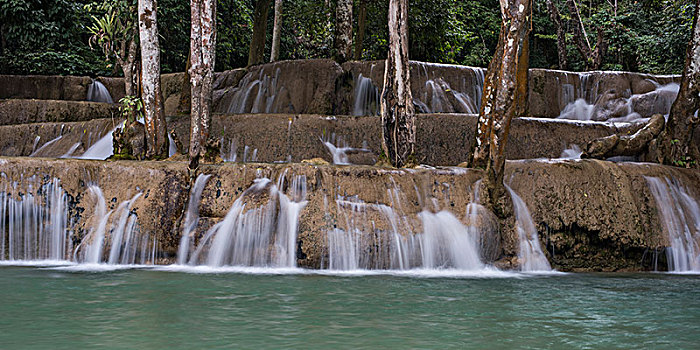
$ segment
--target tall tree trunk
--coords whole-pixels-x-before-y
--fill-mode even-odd
[[[282,20],[282,10],[283,0],[275,0],[274,17],[273,31],[273,35],[271,53],[270,62],[274,62],[279,60],[280,41]]]
[[[355,45],[354,60],[359,61],[362,59],[363,47],[363,43],[365,35],[366,26],[367,4],[367,0],[360,0],[359,4],[360,4],[358,16],[358,31],[355,40]]]
[[[550,17],[556,28],[557,34],[557,46],[559,69],[564,70],[568,69],[567,53],[566,44],[566,32],[564,27],[562,21],[560,14],[557,8],[553,3],[552,0],[547,0],[546,4],[548,8]]]
[[[121,68],[124,76],[125,92],[125,96],[135,96],[138,92],[138,80],[135,75],[138,73],[137,68],[137,60],[139,47],[135,37],[128,41],[128,48],[126,42],[122,42],[120,52],[116,56],[117,63]],[[134,28],[135,33],[139,28]]]
[[[693,24],[692,35],[686,51],[685,64],[683,71],[679,93],[673,105],[664,129],[653,147],[657,149],[656,160],[665,164],[690,167],[700,167],[700,153],[697,144],[693,142],[693,133],[700,120],[700,0],[696,0]]]
[[[335,60],[340,63],[346,62],[348,60],[352,57],[352,21],[353,17],[352,12],[353,4],[353,0],[338,0],[336,6],[336,20],[334,44],[335,52]]]
[[[596,47],[592,48],[589,40],[577,6],[575,0],[567,0],[567,5],[571,14],[572,20],[574,21],[573,30],[573,36],[574,42],[580,54],[585,61],[586,59],[586,70],[598,70],[601,68],[604,56],[607,48],[607,44],[604,39],[602,28],[598,28]]]
[[[192,99],[191,106],[191,126],[189,154],[190,160],[189,168],[193,170],[198,168],[200,158],[206,155],[206,144],[208,140],[211,122],[211,110],[212,88],[214,73],[216,37],[216,0],[191,0],[191,38],[190,57],[191,95]]]
[[[531,27],[531,12],[532,0],[501,0],[502,25],[497,48],[488,70],[478,122],[476,138],[471,160],[472,166],[487,166],[483,185],[486,190],[481,200],[499,217],[504,218],[511,214],[503,181],[505,161],[505,150],[512,118],[525,114],[527,95],[527,72],[529,55],[528,38]]]
[[[248,66],[260,64],[264,62],[264,56],[268,14],[270,6],[270,0],[257,0],[255,4],[253,23],[253,32],[249,52]]]
[[[390,0],[388,14],[389,42],[389,49],[385,66],[384,85],[381,97],[381,114],[384,152],[391,164],[397,167],[402,167],[410,164],[413,160],[416,130],[413,101],[410,86],[410,71],[408,53],[408,25],[407,21],[408,11],[408,0]]]
[[[157,26],[157,0],[139,0],[138,4],[139,22],[139,29],[141,48],[142,76],[142,98],[145,115],[145,125],[147,149],[146,158],[167,158],[168,147],[166,133],[166,125],[160,81],[160,55]]]

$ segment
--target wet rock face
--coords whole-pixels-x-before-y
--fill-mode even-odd
[[[700,192],[700,176],[697,172],[647,164],[618,164],[595,161],[537,162],[522,161],[507,163],[506,181],[523,199],[532,215],[544,251],[553,267],[566,271],[632,271],[653,269],[652,260],[656,251],[658,268],[663,269],[665,263],[660,253],[668,243],[661,227],[654,199],[643,177],[675,177],[696,197]],[[371,251],[375,240],[392,231],[392,224],[384,213],[389,207],[406,224],[400,234],[421,232],[423,228],[417,214],[425,209],[431,212],[447,210],[465,224],[492,226],[491,217],[479,216],[471,219],[466,216],[474,184],[482,175],[480,171],[464,169],[396,170],[356,166],[345,167],[301,165],[229,164],[202,167],[201,172],[212,175],[204,189],[199,210],[200,222],[195,244],[210,227],[223,219],[233,204],[258,178],[265,177],[273,181],[265,186],[271,186],[284,176],[287,181],[300,175],[306,180],[306,204],[300,213],[295,255],[299,266],[317,268],[328,263],[328,232],[353,227],[352,215],[360,215],[368,225],[362,229],[377,233],[366,243],[368,256],[376,258],[379,251]],[[132,209],[138,218],[139,232],[158,239],[161,263],[174,263],[180,239],[179,225],[188,193],[187,163],[183,162],[108,162],[0,158],[0,188],[5,188],[10,182],[47,181],[57,177],[71,199],[71,213],[77,232],[84,234],[89,228],[95,205],[87,190],[88,184],[98,184],[104,193],[109,211],[141,192]],[[265,188],[247,192],[247,210],[267,205],[274,199]],[[492,249],[495,241],[486,236],[480,238],[482,259],[494,260]],[[285,184],[280,191],[289,194],[290,188]],[[362,212],[354,211],[355,206],[363,206]]]
[[[9,125],[50,122],[71,122],[86,121],[94,119],[118,117],[119,113],[118,106],[112,104],[78,101],[74,101],[23,99],[9,99],[7,100],[0,100],[0,125]]]

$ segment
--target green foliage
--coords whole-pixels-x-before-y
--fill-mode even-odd
[[[0,0],[0,73],[7,74],[83,74],[106,73],[107,68],[98,55],[88,48],[88,34],[83,25],[89,16],[82,6],[93,2],[87,0],[79,1],[57,0]]]
[[[125,96],[119,100],[119,110],[122,115],[126,120],[128,125],[141,118],[144,117],[143,103],[140,97],[134,96]]]
[[[129,24],[135,21],[135,0],[0,0],[0,74],[44,74],[105,75],[122,74],[114,65],[113,53],[121,40],[137,33],[128,33]],[[681,71],[692,24],[693,2],[689,0],[618,0],[617,16],[612,6],[613,1],[599,0],[577,1],[590,42],[595,45],[597,32],[602,30],[609,46],[602,69],[620,69],[653,73],[677,73]],[[498,0],[410,0],[409,5],[409,57],[413,60],[460,64],[486,67],[490,61],[498,39],[501,18]],[[335,1],[304,0],[284,1],[280,59],[331,58],[335,20]],[[217,0],[216,71],[246,66],[252,31],[252,14],[255,0]],[[158,0],[158,25],[161,49],[161,72],[184,71],[189,53],[190,19],[190,0]],[[558,65],[555,30],[543,1],[534,1],[530,63],[532,67],[552,68]],[[367,0],[366,28],[362,60],[384,60],[387,50],[387,0]],[[568,58],[571,70],[584,70],[585,63],[568,35]],[[270,2],[265,58],[269,58],[272,36],[274,0]],[[560,10],[566,29],[571,33],[570,17],[564,0],[553,0]],[[357,19],[360,0],[355,0],[354,23],[356,33]],[[91,44],[103,50],[90,50]]]
[[[602,70],[620,70],[637,71],[658,74],[680,73],[684,64],[685,51],[690,37],[694,7],[693,2],[688,0],[650,0],[646,1],[624,0],[617,0],[618,7],[616,12],[611,2],[603,0],[581,1],[577,2],[591,45],[595,45],[598,32],[602,31],[608,47],[604,60]],[[531,67],[555,68],[558,63],[556,44],[555,28],[549,17],[548,11],[543,1],[535,3],[533,26],[534,34],[531,49]],[[571,70],[585,70],[585,62],[574,45],[572,35],[567,36],[567,50]],[[569,13],[564,0],[552,0],[558,7],[568,33],[572,32]]]
[[[90,35],[89,42],[91,46],[94,44],[100,46],[108,60],[112,57],[125,55],[128,48],[128,43],[132,40],[137,40],[138,36],[136,25],[137,5],[137,1],[133,0],[105,0],[101,3],[93,3],[84,5],[83,9],[90,14],[90,23],[86,28]]]

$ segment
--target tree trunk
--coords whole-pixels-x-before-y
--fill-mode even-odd
[[[413,161],[416,128],[413,103],[410,86],[410,71],[408,55],[408,26],[407,22],[408,8],[408,0],[390,0],[388,15],[389,41],[389,50],[385,66],[384,85],[381,98],[381,106],[383,146],[384,153],[393,166],[400,167],[410,165]]]
[[[527,73],[529,54],[528,42],[531,20],[531,0],[501,0],[502,24],[498,46],[489,68],[486,80],[478,123],[476,139],[471,164],[480,166],[485,163],[486,171],[483,185],[486,190],[481,201],[499,217],[504,218],[510,215],[510,207],[503,181],[505,161],[505,150],[512,119],[525,113],[527,96]]]
[[[552,0],[547,0],[546,4],[548,8],[550,17],[556,28],[557,34],[557,42],[559,69],[564,70],[568,69],[567,53],[566,44],[566,32],[564,28],[560,14],[557,8],[553,3]]]
[[[273,31],[273,35],[271,53],[270,62],[274,62],[279,60],[280,40],[282,20],[282,10],[283,0],[275,0],[274,17]]]
[[[208,140],[211,122],[212,88],[214,73],[216,37],[216,0],[191,0],[191,41],[190,54],[191,98],[191,124],[189,156],[190,160],[189,168],[193,170],[198,168],[200,158],[205,156],[206,150],[206,144]]]
[[[142,98],[145,115],[145,125],[147,149],[146,158],[166,158],[168,150],[166,126],[160,81],[160,55],[157,26],[157,0],[139,0],[138,4],[139,20],[139,29],[141,48],[142,76]]]
[[[257,0],[255,5],[253,23],[253,32],[249,52],[248,66],[260,64],[264,62],[264,56],[268,14],[270,5],[270,0]]]
[[[353,0],[338,0],[336,6],[335,45],[334,43],[335,51],[335,60],[340,63],[346,62],[348,60],[352,57],[352,21],[353,17],[352,12],[353,4]]]
[[[358,16],[358,31],[355,40],[355,45],[354,60],[359,61],[362,59],[363,47],[363,43],[365,35],[366,26],[367,4],[367,0],[360,0],[359,4],[360,4]]]

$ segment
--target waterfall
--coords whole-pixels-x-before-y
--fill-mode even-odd
[[[698,244],[700,237],[700,207],[697,201],[688,193],[687,189],[675,180],[650,177],[645,177],[653,195],[662,221],[663,228],[668,238],[671,247],[666,249],[669,271],[680,272],[693,271],[700,272],[700,248]]]
[[[654,82],[658,87],[653,91],[642,94],[630,95],[627,91],[624,95],[630,97],[619,97],[601,104],[597,104],[597,92],[586,90],[589,73],[581,76],[581,93],[578,98],[567,103],[556,119],[579,120],[591,120],[617,122],[630,122],[642,120],[656,114],[668,115],[679,91],[679,84],[673,83],[661,86]],[[573,99],[573,85],[565,84],[562,87],[562,101],[568,101]],[[587,93],[592,96],[588,99],[585,97]],[[596,83],[596,91],[598,82]]]
[[[190,258],[189,264],[198,264],[203,262],[207,265],[215,267],[229,265],[242,266],[296,267],[295,249],[299,214],[306,204],[306,175],[294,176],[288,187],[287,196],[283,192],[287,171],[285,171],[275,185],[269,178],[260,178],[236,200],[223,220],[210,228],[198,244],[197,248]]]
[[[247,74],[234,91],[233,97],[229,105],[226,109],[226,113],[278,113],[280,108],[276,105],[277,97],[285,91],[284,87],[278,85],[281,69],[278,67],[273,78],[266,74],[262,68],[257,79],[253,79],[251,74]]]
[[[141,193],[137,193],[132,199],[122,202],[116,210],[121,213],[116,226],[111,233],[111,246],[108,260],[108,264],[119,264],[124,259],[120,259],[120,255],[124,249],[123,248],[124,236],[130,236],[132,232],[127,232],[127,227],[130,231],[134,228],[133,224],[129,225],[128,221],[131,216],[131,208],[133,204],[141,195]]]
[[[36,156],[40,156],[42,151],[63,138],[64,130],[65,125],[61,125],[61,130],[60,128],[59,136],[51,140],[50,140],[37,149],[38,142],[40,141],[41,137],[39,136],[38,135],[35,139],[33,149],[35,150],[28,156],[32,157]]]
[[[88,87],[87,97],[87,101],[97,102],[112,103],[114,102],[109,92],[105,86],[101,82],[93,79],[91,83]]]
[[[519,250],[518,257],[520,261],[520,267],[521,271],[551,271],[551,267],[541,248],[536,228],[526,204],[508,185],[506,187],[512,198],[516,219],[516,229],[518,233],[519,241]]]
[[[207,182],[211,175],[200,174],[197,178],[193,187],[190,191],[189,199],[184,222],[182,229],[182,235],[178,252],[177,263],[183,265],[186,263],[191,249],[190,244],[191,236],[195,234],[199,219],[199,206],[201,199],[202,193]]]
[[[116,210],[107,211],[106,202],[101,189],[96,185],[89,185],[88,191],[95,201],[95,209],[94,209],[91,229],[75,250],[73,254],[74,261],[91,264],[98,264],[103,263],[128,265],[137,264],[154,264],[157,257],[157,248],[159,244],[155,237],[151,238],[150,234],[139,234],[138,229],[137,217],[131,210],[132,205],[142,194],[138,193],[130,199],[120,203]],[[103,259],[105,250],[109,252],[107,259]],[[112,213],[116,216],[115,220],[109,221],[113,218]]]
[[[362,148],[357,148],[349,147],[348,143],[341,137],[336,135],[335,133],[331,133],[330,138],[320,138],[323,145],[324,145],[331,155],[333,160],[333,164],[340,165],[347,165],[351,164],[349,160],[349,154],[363,153],[367,153],[372,152],[364,144]]]
[[[88,191],[95,200],[95,209],[93,215],[93,221],[97,220],[97,226],[86,236],[81,244],[85,244],[85,255],[84,262],[95,264],[100,262],[102,258],[103,245],[105,237],[105,233],[107,222],[112,211],[106,212],[106,206],[105,199],[101,189],[95,185],[90,185]]]
[[[121,125],[111,130],[94,144],[87,149],[82,155],[76,158],[83,159],[104,160],[108,158],[113,155],[113,139],[114,131],[118,128],[123,127]]]
[[[373,83],[371,79],[360,74],[355,78],[354,99],[352,114],[354,116],[379,115],[379,92],[377,87]]]
[[[173,138],[172,137],[171,133],[168,133],[168,141],[169,147],[168,156],[169,158],[176,154],[178,150],[177,151],[177,146],[176,146]]]
[[[403,270],[419,268],[430,269],[441,269],[476,270],[484,268],[478,249],[479,232],[472,227],[465,225],[451,212],[444,210],[436,212],[425,210],[419,213],[416,218],[407,217],[400,206],[400,192],[396,189],[389,189],[388,194],[392,201],[392,207],[382,204],[366,203],[355,197],[339,197],[335,200],[340,224],[327,232],[328,248],[328,260],[326,267],[332,270],[378,269]],[[418,219],[422,224],[422,232],[415,231],[410,224]]]
[[[67,196],[58,179],[53,180],[41,186],[41,190],[35,195],[31,194],[31,185],[26,191],[18,187],[16,183],[11,186],[6,186],[4,191],[0,193],[0,260],[62,260],[66,258],[66,247],[70,233],[68,218],[68,201]],[[13,197],[13,193],[25,193],[20,197]]]

